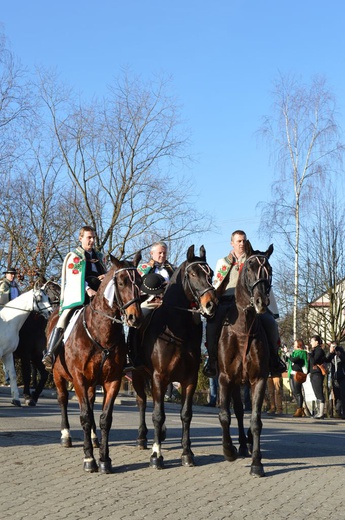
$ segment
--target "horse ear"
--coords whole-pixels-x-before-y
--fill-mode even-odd
[[[117,268],[121,267],[120,266],[120,261],[116,258],[110,253],[109,252],[109,257],[112,264],[113,265]]]
[[[253,252],[253,249],[251,244],[249,240],[246,240],[245,245],[245,252],[247,257],[252,256]]]
[[[271,254],[272,254],[274,249],[273,244],[271,244],[267,250],[265,254],[266,257],[269,258],[270,258]]]
[[[189,262],[193,261],[194,257],[195,257],[194,250],[194,245],[192,245],[188,248],[187,255],[187,259]]]
[[[200,258],[204,261],[206,262],[206,251],[204,246],[203,244],[200,248],[199,253]]]
[[[142,258],[141,250],[137,252],[136,253],[134,257],[133,262],[133,263],[135,267],[137,267]]]

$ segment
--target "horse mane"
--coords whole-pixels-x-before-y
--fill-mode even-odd
[[[188,301],[183,288],[183,279],[186,265],[187,261],[184,261],[173,273],[169,283],[168,284],[163,297],[163,303],[173,306],[180,306],[185,304],[187,307]]]

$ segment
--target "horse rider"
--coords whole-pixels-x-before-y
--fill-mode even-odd
[[[246,260],[246,242],[247,240],[245,232],[241,230],[235,230],[231,236],[231,246],[233,248],[227,256],[218,260],[216,265],[215,276],[213,284],[219,297],[219,304],[215,316],[211,319],[207,320],[206,329],[206,345],[208,352],[208,359],[204,367],[203,372],[208,378],[216,377],[217,371],[218,343],[224,321],[228,317],[231,322],[236,307],[235,298],[235,290],[240,272]],[[268,310],[263,314],[259,316],[266,333],[270,349],[270,370],[276,372],[282,373],[286,370],[286,366],[281,360],[278,353],[280,342],[278,327],[276,320],[279,316],[274,297],[271,290],[270,295],[270,305]]]
[[[141,292],[150,296],[141,304],[142,311],[145,318],[153,309],[160,305],[162,301],[162,295],[175,269],[171,263],[167,260],[168,246],[164,241],[159,241],[152,244],[150,251],[150,260],[147,262],[143,262],[138,265],[137,269],[139,273],[143,278],[143,283],[141,287]],[[127,371],[142,367],[143,364],[140,353],[140,332],[130,327],[127,340],[128,352],[128,359],[124,369]]]
[[[15,279],[16,274],[17,276],[17,270],[12,267],[3,272],[4,278],[1,279],[0,284],[0,305],[4,305],[20,295],[20,290]]]
[[[71,314],[71,310],[87,303],[95,295],[99,285],[105,274],[106,270],[103,261],[103,255],[94,249],[95,235],[95,230],[90,226],[84,226],[80,229],[79,236],[80,246],[67,254],[64,260],[62,269],[61,290],[60,308],[58,321],[49,338],[47,348],[47,352],[43,358],[42,361],[48,371],[52,371],[54,360],[54,354],[62,339]]]
[[[154,243],[151,247],[150,254],[150,260],[147,262],[140,263],[137,269],[139,273],[142,277],[150,273],[156,273],[161,275],[167,282],[171,279],[172,274],[175,269],[170,262],[167,261],[168,246],[164,241],[159,241]]]

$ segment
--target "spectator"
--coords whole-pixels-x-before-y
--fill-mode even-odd
[[[212,407],[216,407],[217,403],[218,389],[219,384],[218,383],[218,378],[216,377],[212,377],[214,378],[209,378],[209,401],[206,406]]]
[[[324,389],[323,390],[324,382],[324,375],[320,367],[325,363],[332,361],[335,355],[334,351],[327,357],[323,348],[321,339],[319,335],[315,335],[311,337],[310,342],[311,350],[309,356],[309,363],[310,379],[317,401],[317,412],[314,416],[315,419],[323,419],[324,417],[325,404]]]
[[[1,279],[0,284],[0,304],[3,305],[7,304],[7,303],[20,295],[20,291],[16,281],[15,282],[15,277],[17,273],[16,268],[10,268],[3,272],[5,276]]]
[[[330,348],[330,354],[335,353],[331,366],[331,370],[332,386],[335,399],[335,403],[336,411],[337,415],[341,417],[341,419],[345,420],[345,352],[343,347],[338,346],[336,342],[332,342]]]
[[[306,374],[308,370],[308,354],[304,343],[302,339],[294,340],[294,350],[288,358],[288,377],[290,388],[297,405],[297,409],[293,415],[293,417],[305,417],[303,406],[302,381],[304,377],[298,378],[299,375]]]

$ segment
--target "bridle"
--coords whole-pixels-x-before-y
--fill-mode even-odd
[[[265,293],[267,297],[270,292],[272,284],[272,276],[269,271],[268,266],[269,266],[268,259],[265,255],[253,255],[246,259],[244,266],[244,276],[245,286],[250,295],[250,305],[254,307],[254,300],[253,291],[256,286],[261,283],[265,285]],[[259,263],[257,271],[255,275],[255,281],[252,283],[249,282],[248,277],[248,273],[249,269],[248,266],[248,262],[254,259]]]
[[[44,291],[42,287],[41,289],[33,289],[33,310],[38,313],[43,315],[50,310],[50,314],[52,310],[52,305],[51,305],[48,297]],[[49,305],[47,306],[40,306],[40,302],[42,301],[42,293],[46,295],[48,299]]]
[[[109,319],[115,323],[119,323],[123,324],[123,318],[125,315],[125,310],[131,305],[136,302],[140,301],[140,289],[136,281],[136,274],[137,270],[136,267],[125,267],[116,270],[112,279],[114,286],[114,301],[121,315],[121,319],[119,319],[115,316],[110,315],[99,310],[94,307],[91,300],[89,304],[91,310]],[[122,300],[121,293],[118,287],[117,279],[117,275],[122,272],[126,272],[129,279],[131,283],[132,293],[132,298],[128,302],[124,304]]]
[[[184,285],[188,285],[187,286],[192,296],[194,302],[198,305],[198,309],[183,309],[191,312],[197,312],[202,313],[201,308],[201,297],[205,294],[210,291],[214,291],[214,288],[212,284],[212,272],[209,266],[206,261],[195,261],[188,264],[185,269],[184,278]],[[206,280],[208,284],[207,288],[201,291],[197,291],[192,285],[188,271],[195,265],[199,267],[206,275]]]

